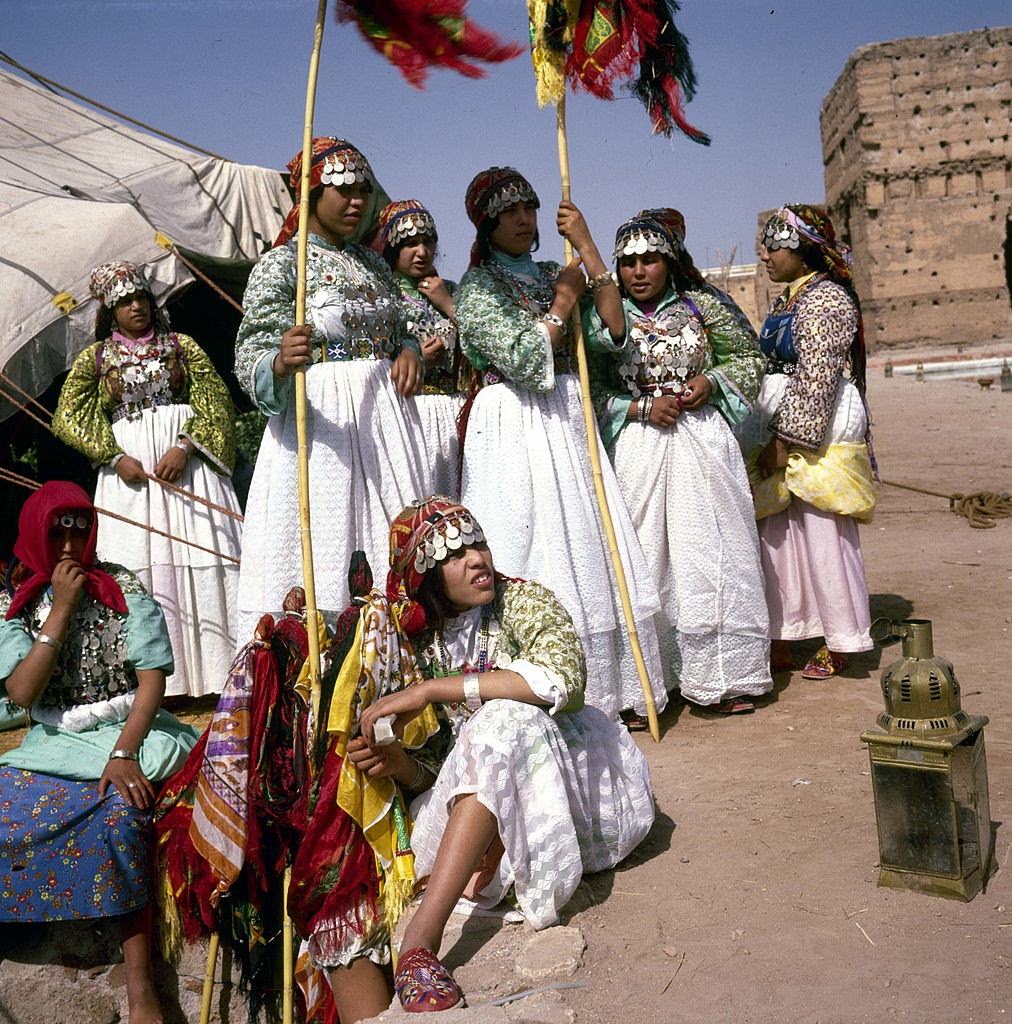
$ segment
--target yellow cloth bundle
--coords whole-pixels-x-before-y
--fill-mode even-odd
[[[792,495],[822,510],[853,517],[863,523],[871,522],[877,498],[868,450],[866,443],[839,442],[831,444],[815,452],[797,448],[790,448],[786,468],[764,479],[758,473],[757,460],[762,447],[758,446],[750,453],[746,463],[757,520],[779,513],[789,506]]]
[[[546,42],[545,31],[549,8],[553,8],[553,17],[557,17],[560,0],[527,0],[531,37],[531,51],[536,87],[536,100],[541,107],[556,103],[564,98],[566,93],[566,82],[565,67],[567,52],[551,46]],[[564,4],[566,25],[561,34],[561,40],[567,49],[572,40],[579,13],[580,0],[561,0]]]

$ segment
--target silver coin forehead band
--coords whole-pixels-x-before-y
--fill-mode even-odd
[[[92,522],[90,517],[83,513],[63,513],[63,514],[53,514],[52,526],[67,529],[72,529],[85,530],[90,528]]]
[[[428,213],[420,211],[402,214],[389,229],[387,245],[395,246],[405,241],[413,241],[424,238],[436,240],[437,236],[434,220]]]
[[[762,245],[771,252],[784,248],[796,251],[800,245],[801,238],[796,228],[781,218],[774,216],[768,220],[763,230]]]
[[[419,574],[423,574],[461,549],[485,542],[485,536],[479,525],[471,516],[458,515],[440,520],[426,540],[418,546],[414,556],[414,568]]]
[[[490,218],[496,217],[507,208],[518,203],[533,203],[538,209],[540,205],[539,199],[531,186],[524,181],[513,180],[503,185],[493,192],[486,204],[486,215]]]
[[[324,161],[321,176],[321,184],[338,186],[366,182],[370,173],[369,163],[362,157],[357,157],[347,154],[341,154],[327,157]]]
[[[648,252],[658,252],[664,255],[674,258],[677,252],[672,246],[670,241],[665,235],[647,228],[637,228],[626,234],[620,235],[616,242],[612,258],[616,261],[625,256],[643,255]]]

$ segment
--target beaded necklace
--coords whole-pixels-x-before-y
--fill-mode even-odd
[[[492,613],[491,605],[487,605],[482,609],[479,642],[477,673],[483,673],[488,671],[488,654],[490,639],[490,624]],[[434,635],[434,641],[440,669],[440,675],[445,677],[454,674],[440,628]]]
[[[527,279],[499,263],[490,261],[483,265],[503,283],[520,294],[522,303],[534,316],[541,316],[551,305],[555,295],[554,287],[543,270],[539,269],[538,277],[534,279]]]

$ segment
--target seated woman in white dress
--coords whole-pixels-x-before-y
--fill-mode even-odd
[[[611,869],[639,844],[653,825],[654,810],[646,761],[623,727],[584,703],[586,660],[571,618],[549,590],[537,582],[507,579],[497,574],[482,530],[467,509],[447,498],[434,497],[406,508],[391,525],[391,572],[387,590],[403,630],[417,630],[414,646],[403,640],[400,655],[415,661],[423,680],[380,698],[361,714],[361,737],[349,745],[349,755],[360,771],[392,777],[420,795],[413,801],[415,876],[427,884],[419,906],[404,934],[394,987],[407,1011],[446,1009],[460,1002],[463,994],[437,957],[445,925],[455,906],[494,907],[513,889],[522,916],[536,929],[555,924],[584,873]],[[434,704],[450,747],[434,780],[426,758],[416,762],[399,743],[378,744],[377,723],[394,715],[393,730],[397,733]],[[440,745],[434,736],[425,749]]]

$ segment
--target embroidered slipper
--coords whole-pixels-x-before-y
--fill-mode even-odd
[[[845,654],[830,652],[827,646],[823,645],[804,667],[801,674],[803,679],[814,680],[823,680],[833,677],[848,667],[849,661]]]
[[[463,993],[450,974],[432,952],[422,947],[415,947],[401,954],[394,980],[394,987],[403,1009],[407,1012],[437,1012],[447,1010],[457,1005],[466,1006]]]
[[[709,705],[707,709],[716,713],[726,715],[751,713],[755,711],[755,703],[750,699],[743,696],[737,696],[725,700],[712,705]]]
[[[621,720],[629,732],[635,732],[646,731],[649,727],[649,723],[646,717],[640,715],[636,712],[632,710],[627,710],[620,713]]]

